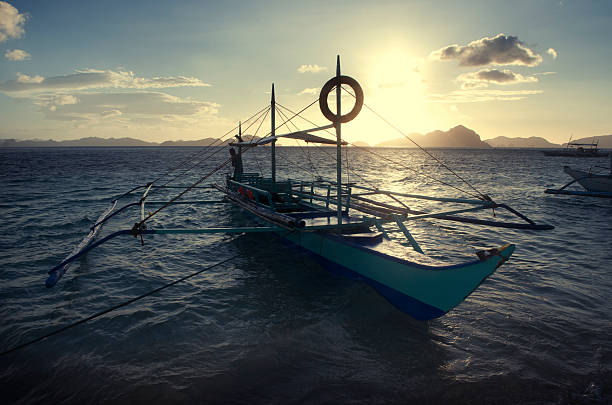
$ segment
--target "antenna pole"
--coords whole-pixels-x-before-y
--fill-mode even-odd
[[[275,148],[276,140],[271,141],[271,173],[272,183],[275,184],[276,182],[276,157]],[[275,135],[275,98],[274,83],[272,84],[271,101],[271,136],[274,137]]]
[[[341,93],[340,70],[340,56],[337,54],[337,60],[336,77],[337,81],[336,92],[336,101],[337,107],[336,114],[337,116],[335,124],[337,141],[337,218],[338,224],[342,224],[342,202],[341,197],[342,187],[341,180],[342,182],[341,169],[341,120]]]

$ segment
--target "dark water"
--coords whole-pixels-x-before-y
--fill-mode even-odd
[[[609,404],[612,394],[612,201],[543,194],[545,188],[562,185],[569,180],[560,168],[566,163],[582,166],[607,163],[603,160],[576,160],[546,157],[535,151],[501,150],[436,150],[432,152],[497,201],[512,205],[537,221],[556,225],[556,230],[545,232],[487,229],[478,226],[424,222],[411,227],[427,253],[441,257],[457,250],[509,241],[518,245],[514,256],[463,303],[444,317],[425,323],[414,320],[394,308],[367,286],[329,273],[306,254],[285,245],[270,235],[159,236],[145,238],[145,246],[131,236],[109,242],[77,261],[54,289],[44,288],[45,273],[69,253],[115,194],[157,177],[197,149],[56,149],[0,150],[0,352],[49,332],[227,258],[232,260],[158,294],[0,358],[1,403],[143,403],[409,403],[550,403]],[[366,152],[351,149],[349,157],[353,181],[365,181],[396,190],[432,194],[458,195],[429,179],[414,175],[408,168],[425,171],[463,189],[470,190],[416,150],[376,150],[378,154],[404,163],[403,167]],[[156,215],[151,227],[181,227],[245,225],[252,221],[241,210],[222,204],[195,207],[174,207]],[[279,149],[279,177],[310,180],[312,175],[333,173],[335,150]],[[176,184],[188,184],[227,158],[225,150],[202,163],[194,176],[177,179]],[[104,227],[102,234],[130,227],[140,216],[135,208]],[[268,170],[265,148],[244,158],[247,171]],[[208,189],[198,189],[189,199],[219,199]],[[163,199],[179,190],[157,191],[148,199]],[[225,168],[204,183],[224,177]]]

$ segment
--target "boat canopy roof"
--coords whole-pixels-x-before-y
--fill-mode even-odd
[[[234,142],[230,143],[230,146],[243,146],[264,145],[281,138],[297,139],[302,140],[309,143],[314,143],[335,145],[337,140],[325,138],[315,135],[311,134],[306,131],[299,131],[290,133],[277,135],[273,136],[268,136],[252,142]],[[348,142],[342,141],[342,145],[347,145]]]
[[[583,143],[569,142],[568,145],[571,146],[598,146],[598,140],[597,142],[589,143]]]

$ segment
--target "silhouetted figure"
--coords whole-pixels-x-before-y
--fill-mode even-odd
[[[241,153],[236,153],[235,149],[234,148],[230,148],[230,152],[232,163],[233,168],[234,166],[234,172],[233,177],[235,180],[239,180],[243,172],[243,166],[242,162]]]

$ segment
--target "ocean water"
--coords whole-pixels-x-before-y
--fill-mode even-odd
[[[144,237],[144,244],[130,236],[118,238],[95,249],[76,262],[53,289],[44,287],[47,271],[69,254],[114,196],[160,176],[199,149],[187,148],[75,148],[67,149],[0,149],[0,351],[4,351],[226,259],[231,260],[163,291],[0,358],[0,396],[2,403],[331,403],[610,404],[612,398],[612,200],[546,195],[542,190],[569,182],[561,167],[566,164],[583,167],[608,164],[605,159],[573,159],[548,157],[531,150],[435,150],[431,151],[479,190],[521,211],[534,220],[556,226],[553,231],[521,231],[435,221],[416,222],[410,228],[426,252],[442,261],[476,248],[510,242],[517,244],[516,253],[461,304],[442,318],[422,323],[397,310],[368,286],[327,272],[310,256],[266,234]],[[462,193],[412,171],[424,172],[471,193],[472,189],[415,149],[378,149],[373,151],[348,149],[350,180],[399,191],[455,196]],[[243,211],[224,202],[197,206],[172,206],[153,217],[149,227],[204,227],[254,224]],[[318,148],[278,148],[279,178],[310,180],[317,175],[333,177],[335,150]],[[228,158],[226,149],[208,157],[171,184],[189,185]],[[135,207],[109,221],[100,235],[131,227],[141,215]],[[245,154],[246,171],[269,171],[266,148]],[[195,189],[185,199],[221,200],[212,189]],[[180,189],[154,189],[148,200],[161,201],[178,193]],[[225,167],[202,183],[221,182],[228,171]],[[416,208],[437,208],[431,203],[413,203]]]

